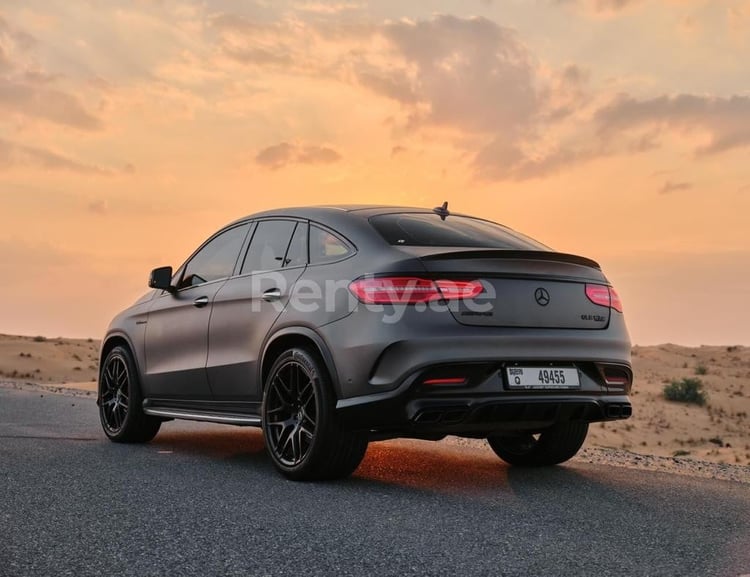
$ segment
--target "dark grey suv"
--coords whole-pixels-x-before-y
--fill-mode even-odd
[[[590,422],[628,418],[632,411],[628,395],[632,382],[629,339],[619,298],[594,260],[557,252],[508,228],[486,220],[450,213],[445,205],[434,210],[376,206],[309,207],[274,210],[238,220],[213,235],[174,273],[170,266],[153,270],[149,285],[153,289],[112,321],[102,345],[98,403],[104,432],[115,442],[147,442],[155,436],[164,420],[186,419],[262,427],[267,449],[277,469],[294,480],[347,477],[359,466],[370,440],[404,437],[439,440],[448,434],[487,439],[497,455],[513,465],[552,465],[569,459],[582,447]]]

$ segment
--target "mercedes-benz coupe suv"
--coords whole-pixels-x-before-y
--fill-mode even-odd
[[[448,435],[487,439],[496,454],[510,464],[524,466],[554,465],[574,456],[585,440],[589,423],[629,418],[632,411],[629,395],[632,382],[629,340],[620,299],[594,260],[558,252],[507,227],[482,219],[449,212],[447,204],[435,209],[376,206],[337,206],[278,209],[240,219],[215,233],[175,271],[166,266],[151,271],[150,292],[114,318],[102,343],[98,397],[100,418],[105,434],[115,442],[148,442],[166,420],[185,419],[261,427],[269,456],[280,472],[295,481],[348,477],[361,462],[369,441],[403,437],[438,440]]]

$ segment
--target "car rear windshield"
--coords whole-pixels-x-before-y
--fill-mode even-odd
[[[438,214],[422,213],[398,213],[370,217],[369,222],[390,245],[405,246],[471,247],[516,250],[535,250],[549,251],[549,247],[511,229],[492,222],[468,217],[449,215],[443,220]]]

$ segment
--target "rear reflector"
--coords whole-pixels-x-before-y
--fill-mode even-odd
[[[624,387],[630,384],[632,379],[631,371],[619,366],[615,365],[598,364],[599,368],[606,384],[611,386]]]
[[[587,284],[585,287],[586,294],[589,300],[595,304],[602,306],[610,307],[618,312],[622,313],[623,309],[621,300],[618,294],[614,288],[605,285]]]
[[[462,385],[466,383],[467,379],[463,377],[458,377],[456,378],[436,378],[430,379],[423,381],[423,385]]]
[[[361,302],[371,304],[410,304],[440,300],[449,300],[470,299],[480,294],[484,288],[479,281],[432,280],[413,277],[382,277],[361,279],[351,283],[348,288]]]

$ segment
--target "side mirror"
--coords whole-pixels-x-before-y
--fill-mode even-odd
[[[150,276],[148,285],[151,288],[159,289],[174,293],[176,289],[171,284],[171,280],[173,275],[172,266],[167,266],[165,267],[160,267],[152,270]]]

